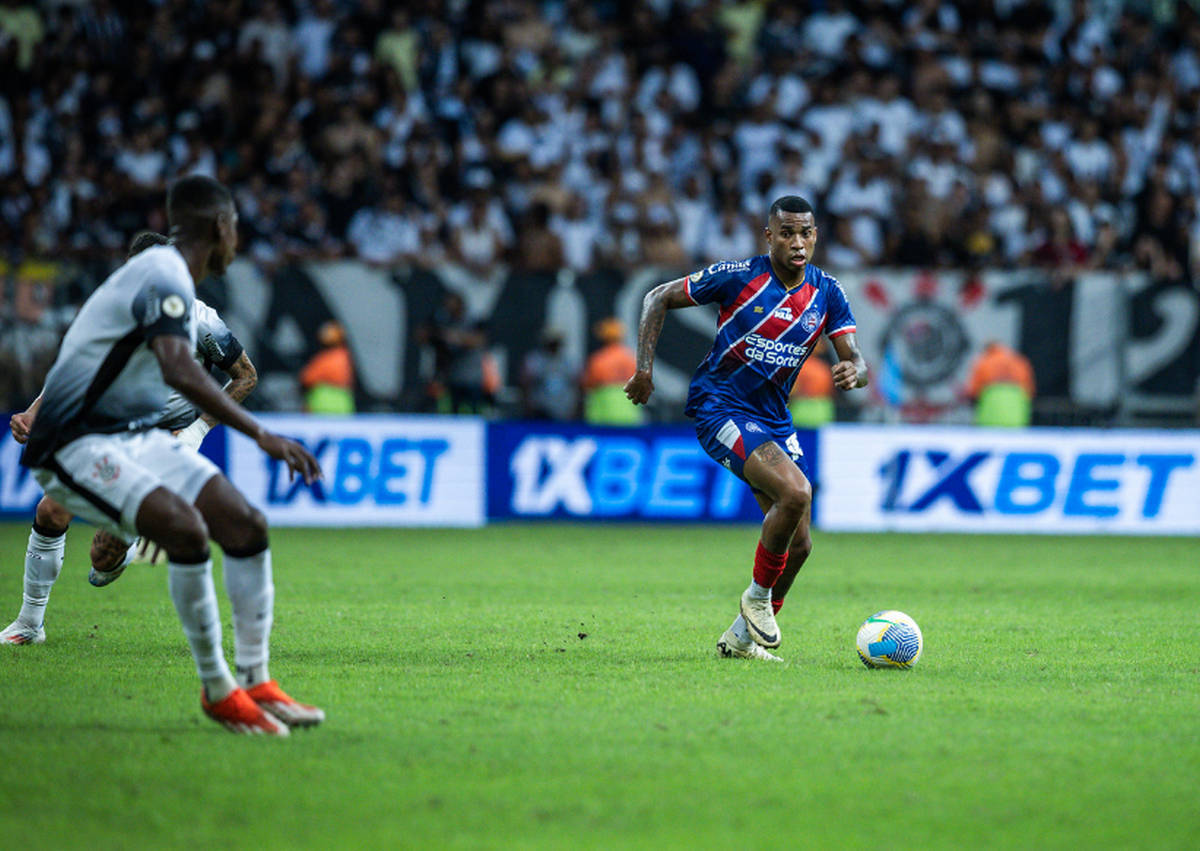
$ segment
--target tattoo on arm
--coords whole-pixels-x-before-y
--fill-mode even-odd
[[[657,289],[647,295],[643,303],[643,309],[638,331],[637,358],[637,370],[642,371],[650,371],[652,367],[657,344],[664,322],[666,309],[661,299],[656,297]]]
[[[244,351],[238,359],[227,370],[230,380],[221,389],[234,401],[240,403],[253,391],[257,383],[257,373],[248,355]],[[215,426],[218,421],[210,415],[205,413],[200,417],[211,426]]]
[[[639,322],[637,353],[637,370],[649,372],[652,367],[658,340],[661,333],[667,310],[687,307],[694,304],[688,296],[685,289],[686,280],[682,278],[653,288],[644,298],[641,318]]]

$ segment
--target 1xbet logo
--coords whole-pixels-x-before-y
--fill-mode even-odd
[[[1142,518],[1158,517],[1173,473],[1194,466],[1194,454],[1150,453],[1127,455],[1120,453],[1079,453],[1066,471],[1063,458],[1049,453],[977,451],[958,456],[944,450],[903,450],[896,452],[877,470],[883,484],[881,507],[886,512],[921,513],[939,506],[951,506],[959,512],[981,515],[988,511],[1008,515],[1029,515],[1042,513],[1059,504],[1063,516],[1107,518],[1121,513],[1121,504],[1136,502]],[[983,483],[995,481],[994,489]]]

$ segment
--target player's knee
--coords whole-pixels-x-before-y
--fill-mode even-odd
[[[35,510],[35,523],[42,529],[48,532],[60,534],[66,531],[72,518],[71,513],[49,498],[43,497],[38,503]]]
[[[780,510],[799,523],[807,513],[811,504],[811,489],[806,482],[788,488],[778,497],[777,504]]]
[[[209,533],[203,518],[197,510],[189,506],[174,516],[161,536],[160,542],[171,561],[188,564],[193,564],[206,560],[209,555]]]
[[[266,548],[268,543],[268,523],[263,513],[249,504],[243,504],[242,508],[232,517],[222,524],[222,529],[214,529],[214,538],[228,554],[243,556],[257,554]]]

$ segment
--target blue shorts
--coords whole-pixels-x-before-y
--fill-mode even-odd
[[[741,414],[734,413],[696,419],[695,427],[698,440],[708,455],[748,484],[744,474],[745,460],[760,446],[769,441],[775,441],[809,479],[809,474],[804,456],[794,429],[778,431],[772,431],[762,424]]]

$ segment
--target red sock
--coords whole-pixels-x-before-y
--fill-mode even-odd
[[[776,554],[766,550],[760,541],[756,551],[753,572],[754,581],[760,586],[768,588],[772,587],[785,569],[788,553]]]
[[[772,606],[773,610],[776,615],[778,614],[783,605],[784,599],[776,599],[772,598]]]

